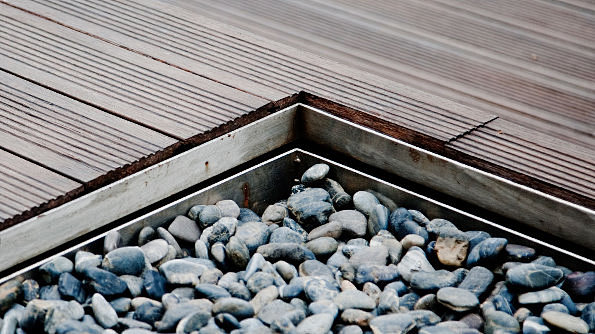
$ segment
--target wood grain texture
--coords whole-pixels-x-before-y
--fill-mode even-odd
[[[280,92],[287,95],[302,90],[336,101],[353,108],[376,115],[388,121],[445,141],[463,133],[493,118],[493,115],[464,107],[443,99],[439,99],[385,79],[360,72],[327,60],[252,35],[198,15],[155,1],[85,1],[13,1],[14,6],[31,11],[72,28],[107,40],[140,53],[150,52],[150,56],[228,85],[237,85],[236,80],[254,82],[240,88],[256,95],[274,98]],[[206,64],[213,69],[205,68]]]
[[[555,1],[522,1],[522,10],[514,14],[516,1],[493,2],[487,1],[422,1],[406,0],[365,2],[353,0],[332,0],[284,1],[262,0],[246,2],[201,0],[197,1],[169,0],[170,2],[209,17],[241,28],[288,45],[312,52],[352,66],[497,115],[513,122],[590,149],[595,146],[595,94],[592,83],[595,73],[595,49],[586,34],[595,28],[595,16],[591,10],[565,6]],[[564,30],[561,35],[553,33]]]
[[[0,62],[3,68],[34,81],[125,118],[180,139],[185,139],[215,127],[263,105],[269,101],[203,78],[59,25],[4,4],[0,4]]]
[[[82,184],[46,169],[11,153],[7,151],[0,149],[0,227],[5,228],[12,224],[15,217],[29,217],[51,204],[62,203],[66,201],[70,196],[80,193],[82,189]]]
[[[82,182],[88,182],[113,170],[134,162],[174,144],[177,140],[99,110],[46,89],[8,73],[0,71],[0,147],[15,152],[32,161]]]

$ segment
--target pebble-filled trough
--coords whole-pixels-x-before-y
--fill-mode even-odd
[[[127,223],[17,274],[0,286],[1,333],[148,333],[152,332],[185,333],[503,333],[591,332],[595,331],[595,274],[592,260],[556,248],[493,223],[300,149],[294,149]]]

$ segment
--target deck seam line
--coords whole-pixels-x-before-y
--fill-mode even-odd
[[[446,142],[445,141],[445,146],[462,138],[470,134],[474,131],[484,127],[488,125],[491,122],[497,119],[499,119],[499,116],[493,116],[492,118],[484,122],[482,122],[466,131],[459,134],[451,138]]]

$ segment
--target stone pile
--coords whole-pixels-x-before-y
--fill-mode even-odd
[[[188,213],[156,229],[145,227],[139,233],[136,245],[121,245],[120,235],[114,231],[105,237],[102,255],[79,250],[73,258],[57,257],[42,265],[34,279],[15,279],[0,286],[0,334],[23,333],[115,333],[139,334],[156,332],[181,333],[392,333],[540,333],[557,332],[586,333],[595,331],[595,271],[576,272],[555,263],[551,257],[537,255],[535,250],[480,231],[460,231],[453,222],[438,218],[430,220],[421,212],[400,207],[386,196],[371,190],[357,192],[350,197],[336,181],[328,179],[329,165],[319,164],[307,170],[287,200],[270,205],[261,216],[226,199],[211,205],[195,205]]]

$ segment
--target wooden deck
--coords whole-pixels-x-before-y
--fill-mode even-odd
[[[595,209],[595,6],[586,1],[499,1],[499,6],[490,1],[388,1],[371,3],[348,0],[285,2],[268,0],[246,2],[230,1],[0,0],[0,229],[4,229],[155,163],[295,101],[309,103],[392,136],[578,204]]]

